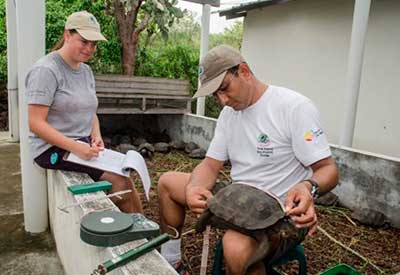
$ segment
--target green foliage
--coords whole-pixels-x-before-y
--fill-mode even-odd
[[[105,8],[104,1],[100,0],[46,0],[46,52],[48,53],[61,38],[63,33],[65,21],[68,16],[75,11],[86,10],[94,14],[98,20],[102,28],[102,32],[109,41],[99,43],[98,49],[96,55],[90,62],[90,64],[95,72],[102,73],[121,73],[121,44],[118,37],[116,24],[113,16],[105,16]],[[7,77],[7,58],[6,45],[7,41],[6,30],[5,0],[0,0],[0,81],[6,81]]]
[[[237,20],[231,27],[225,29],[223,33],[219,34],[210,34],[209,38],[209,42],[210,48],[214,47],[221,44],[225,44],[230,45],[235,48],[240,49],[241,47],[243,29],[243,25],[242,21]]]
[[[154,48],[163,48],[166,44],[169,45],[183,44],[188,46],[193,47],[198,49],[200,41],[200,26],[194,19],[194,14],[186,10],[185,9],[184,15],[179,21],[174,23],[170,28],[168,34],[168,40],[163,40],[158,32],[152,33],[150,39],[148,34],[142,34],[147,36],[144,43],[142,38],[140,41],[140,48],[145,48],[149,47]]]
[[[121,44],[118,36],[116,24],[113,16],[105,16],[105,6],[104,1],[97,0],[93,1],[87,0],[46,0],[46,50],[48,53],[62,36],[66,19],[71,13],[82,10],[86,10],[92,13],[97,19],[104,35],[109,40],[106,42],[100,42],[95,56],[89,63],[94,71],[100,73],[121,73],[121,68],[120,64],[121,56]]]
[[[176,20],[182,18],[184,14],[176,5],[178,1],[176,0],[147,0],[141,7],[141,11],[143,11],[151,16],[151,18],[148,28],[148,35],[153,35],[160,32],[162,38],[163,38],[165,42],[168,38],[170,28],[171,28]]]
[[[135,75],[163,77],[189,80],[191,87],[190,91],[192,96],[197,89],[198,81],[198,69],[200,46],[200,40],[201,26],[195,21],[193,13],[184,10],[184,17],[170,27],[167,41],[165,41],[159,33],[155,34],[151,39],[140,39],[139,47],[135,72]],[[209,49],[221,44],[227,44],[239,49],[241,46],[243,27],[241,20],[237,22],[220,34],[210,34],[209,41]],[[210,117],[218,117],[221,108],[215,100],[211,97],[206,97],[205,114]],[[194,112],[196,101],[193,101],[192,108]],[[148,36],[144,32],[141,36]]]
[[[192,96],[197,89],[198,79],[199,48],[193,48],[192,46],[184,44],[177,44],[169,43],[161,48],[146,48],[146,50],[142,49],[139,53],[137,62],[136,75],[143,76],[149,76],[162,77],[176,79],[185,79],[190,81],[190,92]],[[207,116],[217,118],[221,109],[213,97],[208,97],[206,100],[205,112]],[[195,101],[193,101],[192,109],[193,113],[195,109]]]
[[[199,45],[198,41],[200,36],[200,26],[194,20],[190,13],[185,12],[185,16],[180,20],[179,24],[175,23],[169,30],[169,38],[167,41],[163,40],[160,34],[155,35],[150,42],[141,39],[140,42],[136,66],[136,75],[145,76],[155,76],[190,80],[192,95],[197,88],[197,73],[199,54]]]
[[[161,51],[156,52],[154,56],[156,57],[155,60],[149,60],[143,64],[147,64],[152,63],[154,71],[150,72],[150,71],[144,74],[163,77],[174,78],[187,78],[194,73],[196,73],[195,69],[198,58],[198,53],[191,48],[183,45],[178,45],[174,46],[168,45]]]
[[[192,13],[185,11],[182,18],[171,22],[165,21],[168,28],[168,40],[164,40],[158,25],[154,25],[153,35],[142,33],[140,38],[136,66],[136,74],[142,76],[154,76],[189,80],[191,85],[191,94],[193,95],[197,88],[197,77],[201,26],[195,21]],[[109,41],[99,43],[96,55],[90,63],[95,73],[121,73],[121,43],[119,39],[115,19],[106,13],[105,0],[46,0],[46,51],[49,52],[62,35],[66,18],[73,12],[81,10],[86,10],[94,14],[100,23],[103,33]],[[240,49],[242,33],[242,22],[237,22],[220,34],[211,34],[209,40],[209,48],[222,44],[228,44]],[[7,73],[6,30],[5,0],[0,0],[0,81],[6,81]],[[206,99],[206,116],[218,117],[220,108],[212,97]],[[172,12],[180,12],[172,8]],[[174,8],[174,4],[170,7]]]
[[[168,38],[169,30],[176,20],[183,17],[183,13],[177,6],[178,0],[150,0],[140,1],[118,0],[103,0],[108,14],[114,15],[117,21],[122,48],[122,69],[124,74],[130,75],[135,73],[134,71],[136,67],[136,57],[138,49],[138,45],[143,35],[141,35],[145,30],[147,35],[145,44],[148,44],[152,36],[159,33],[165,42]],[[134,53],[129,52],[133,50]]]
[[[137,75],[144,76],[150,76],[171,78],[180,79],[188,79],[191,84],[191,90],[194,91],[197,86],[197,71],[199,54],[198,50],[183,44],[171,45],[173,44],[167,44],[162,49],[156,48],[146,48],[146,50],[141,50],[138,55],[138,60],[136,69]]]

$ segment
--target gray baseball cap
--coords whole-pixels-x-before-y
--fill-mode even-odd
[[[106,41],[108,40],[102,35],[100,30],[100,26],[95,17],[90,13],[86,11],[80,11],[71,14],[67,19],[65,26],[65,30],[70,30],[74,29],[85,39],[89,41],[97,41],[101,40]]]
[[[200,87],[198,89],[193,98],[195,98],[209,95],[215,92],[220,86],[226,74],[228,69],[229,69],[246,61],[244,59],[238,50],[230,46],[226,45],[219,45],[210,50],[201,62],[199,68]]]

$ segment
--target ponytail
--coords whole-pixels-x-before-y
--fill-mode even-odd
[[[61,38],[58,41],[53,47],[51,50],[51,51],[55,51],[58,50],[63,47],[65,41],[64,37],[64,33]],[[70,34],[76,33],[78,32],[74,29],[70,29],[72,30],[67,30],[71,33]]]

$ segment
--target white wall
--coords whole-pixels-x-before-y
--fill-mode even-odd
[[[344,119],[344,90],[346,82],[347,62],[351,31],[354,0],[298,0],[279,5],[270,6],[262,9],[249,11],[244,21],[244,34],[242,51],[257,76],[267,83],[288,87],[304,94],[312,99],[320,111],[330,143],[338,143]],[[392,156],[400,157],[400,124],[396,122],[400,116],[400,92],[395,88],[400,87],[400,66],[394,66],[400,59],[400,0],[376,0],[372,2],[366,44],[364,64],[353,147],[360,149]]]

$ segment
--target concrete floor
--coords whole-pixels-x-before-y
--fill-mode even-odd
[[[50,233],[46,232],[34,235],[26,233],[24,229],[24,224],[20,168],[19,149],[19,144],[7,142],[8,132],[0,132],[0,237],[0,274],[25,275],[35,274],[48,275],[63,275],[64,273],[55,249],[55,244]]]

